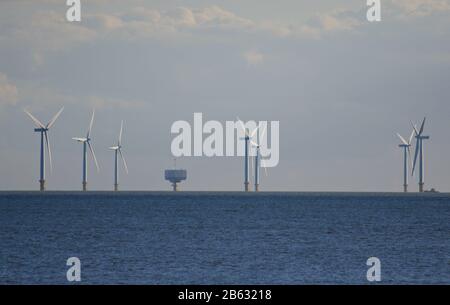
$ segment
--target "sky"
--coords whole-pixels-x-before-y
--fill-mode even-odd
[[[77,190],[81,188],[82,146],[70,138],[83,136],[87,130],[92,109],[97,109],[91,138],[101,167],[97,174],[90,159],[88,181],[90,190],[110,190],[113,185],[113,152],[107,149],[116,142],[121,120],[124,120],[123,148],[130,174],[121,173],[121,190],[170,190],[170,185],[164,179],[164,169],[172,167],[171,142],[175,136],[170,133],[171,125],[178,120],[193,121],[193,112],[202,112],[205,120],[227,121],[236,119],[280,121],[280,163],[261,177],[261,190],[274,191],[402,191],[402,154],[396,132],[406,137],[411,133],[411,122],[417,123],[427,115],[426,134],[432,137],[426,143],[426,187],[450,192],[450,0],[381,0],[381,22],[367,22],[365,0],[298,1],[294,0],[267,1],[263,0],[119,1],[91,0],[82,2],[81,23],[69,23],[65,18],[67,7],[64,1],[3,0],[0,6],[0,190],[34,190],[38,188],[39,170],[39,138],[30,119],[23,112],[24,107],[45,123],[64,105],[64,111],[50,132],[54,169],[46,178],[49,190]],[[243,157],[182,157],[177,160],[177,165],[188,170],[188,180],[180,185],[182,190],[215,191],[243,189]],[[410,181],[411,190],[417,190],[417,178]]]

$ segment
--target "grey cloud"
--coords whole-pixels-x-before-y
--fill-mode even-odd
[[[388,0],[387,4],[392,10],[396,10],[398,12],[398,16],[402,17],[409,16],[427,16],[437,12],[446,12],[450,11],[450,0]]]

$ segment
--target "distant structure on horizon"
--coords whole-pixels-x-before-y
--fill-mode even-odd
[[[259,193],[260,177],[260,168],[262,162],[265,172],[266,177],[267,175],[267,169],[264,160],[261,156],[260,145],[260,137],[263,137],[266,131],[266,125],[261,133],[259,129],[260,126],[256,127],[250,134],[249,130],[245,126],[243,122],[238,117],[237,119],[245,136],[239,139],[245,141],[244,167],[244,192],[249,192],[250,191],[249,187],[250,183],[250,176],[249,165],[251,166],[253,163],[253,157],[250,153],[250,147],[256,147],[256,154],[254,162],[254,191]],[[255,143],[253,140],[256,134],[257,139]]]
[[[171,169],[165,170],[165,180],[171,182],[173,189],[174,192],[178,191],[178,183],[179,183],[187,179],[187,171],[183,169],[176,169],[176,159],[175,162],[174,169]]]
[[[249,166],[251,163],[250,159],[249,161],[250,155],[250,143],[252,140],[255,134],[258,130],[258,128],[255,128],[251,134],[250,134],[248,129],[247,129],[242,121],[241,121],[238,116],[237,119],[240,124],[242,130],[245,136],[239,139],[245,141],[244,167],[244,190],[245,192],[249,192],[250,179],[250,173]],[[257,188],[256,186],[255,184],[255,188]]]
[[[399,146],[403,151],[403,178],[404,180],[403,185],[403,189],[405,193],[408,192],[408,175],[409,177],[408,171],[409,167],[412,167],[411,156],[411,144],[415,134],[415,131],[413,130],[411,135],[409,139],[407,140],[403,138],[398,132],[397,135],[401,141],[401,145],[400,143]]]
[[[401,135],[397,133],[397,135],[401,141],[401,143],[399,146],[403,151],[403,188],[404,192],[408,192],[408,167],[412,165],[411,175],[414,176],[418,165],[419,169],[419,193],[425,192],[424,185],[425,187],[425,166],[424,147],[423,140],[427,140],[431,137],[423,135],[425,126],[426,118],[424,118],[421,123],[419,130],[416,125],[412,124],[413,131],[409,139],[404,139]],[[415,137],[415,147],[414,158],[415,159],[411,160],[411,153],[412,141]],[[430,192],[436,192],[433,188]]]
[[[88,147],[93,159],[98,173],[99,171],[99,167],[97,159],[91,143],[92,139],[91,138],[92,129],[95,115],[95,110],[93,110],[88,130],[85,138],[79,137],[73,137],[72,139],[78,142],[83,144],[82,167],[82,189],[83,191],[87,191],[87,151]]]
[[[125,170],[128,175],[128,167],[122,152],[122,143],[123,125],[123,121],[122,119],[117,145],[115,146],[109,147],[109,149],[114,151],[114,191],[118,191],[119,189],[119,168],[118,163],[119,163],[118,159],[118,155],[120,155]]]
[[[59,110],[59,111],[50,121],[47,125],[45,125],[35,117],[28,111],[24,108],[24,112],[29,116],[36,126],[37,128],[34,129],[34,131],[40,133],[40,177],[39,181],[40,187],[40,191],[45,191],[46,188],[45,183],[45,145],[47,150],[50,167],[51,172],[53,168],[52,163],[52,157],[48,132],[55,123],[57,119],[60,115],[64,109],[64,107]]]
[[[424,118],[421,125],[420,129],[418,131],[415,125],[413,125],[416,141],[416,146],[414,159],[413,164],[412,175],[414,175],[416,167],[417,167],[417,159],[419,159],[419,192],[424,192],[425,178],[425,166],[424,149],[423,140],[427,140],[430,139],[430,136],[425,136],[423,135],[426,119],[427,118]]]

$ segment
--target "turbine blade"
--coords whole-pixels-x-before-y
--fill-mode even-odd
[[[417,159],[419,151],[419,140],[416,140],[416,146],[414,160],[413,164],[412,175],[414,175]]]
[[[414,132],[416,136],[420,134],[419,133],[417,129],[417,126],[413,123],[411,121],[411,124],[413,128],[413,132]]]
[[[263,138],[265,134],[265,133],[267,130],[267,125],[265,125],[261,133],[259,134],[258,135],[258,146],[260,143],[260,138]]]
[[[97,169],[97,172],[99,172],[99,167],[94,151],[90,141],[87,142],[91,153]]]
[[[124,167],[127,174],[128,174],[129,171],[128,170],[127,164],[120,148],[118,149],[119,151],[119,153],[123,162]]]
[[[36,118],[29,112],[25,109],[22,110],[30,117],[37,127],[44,128],[45,130],[45,126]]]
[[[44,133],[45,137],[46,145],[48,153],[50,169],[51,173],[53,170],[52,159],[52,155],[50,145],[48,134],[47,132]]]
[[[260,146],[257,144],[259,143],[257,143],[252,140],[250,140],[251,145],[255,146],[256,147]]]
[[[83,142],[87,140],[86,138],[73,137],[72,139],[78,141],[79,142]]]
[[[121,144],[122,140],[123,126],[123,119],[121,122],[121,126],[119,136],[119,147]]]
[[[246,128],[245,127],[245,126],[238,116],[237,119],[241,126],[241,128],[244,132],[245,136],[248,136],[248,132]]]
[[[411,162],[413,162],[411,154],[411,146],[408,146],[407,149],[408,149],[407,153],[408,157],[408,165],[410,168],[411,170],[413,167],[413,163]]]
[[[259,127],[258,125],[252,132],[250,136],[250,138],[253,138],[257,131],[258,131]]]
[[[63,111],[64,109],[64,107],[62,107],[58,112],[51,120],[47,125],[47,129],[51,128],[53,126],[57,119]]]
[[[408,143],[398,132],[397,135],[403,143],[403,144],[408,145]]]
[[[422,122],[421,127],[419,131],[419,135],[421,135],[423,133],[426,120],[426,117],[425,117]]]
[[[408,145],[411,145],[412,141],[414,137],[415,131],[413,130],[410,136],[408,143]]]
[[[260,159],[262,164],[265,171],[265,175],[267,178],[268,174],[266,164],[264,160],[265,159]]]
[[[90,123],[88,132],[87,133],[87,138],[90,138],[90,136],[93,125],[95,114],[95,110],[94,108],[92,115]]]

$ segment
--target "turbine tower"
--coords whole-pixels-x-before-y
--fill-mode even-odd
[[[249,146],[250,141],[258,130],[258,128],[255,128],[255,129],[250,136],[248,130],[243,123],[239,118],[237,118],[240,124],[245,136],[239,139],[246,141],[245,142],[245,146],[244,167],[244,191],[247,192],[249,191],[249,183],[250,185],[249,178],[249,152],[250,144]]]
[[[118,159],[118,154],[119,154],[122,160],[124,168],[127,174],[128,174],[128,169],[127,164],[124,157],[121,149],[122,147],[121,143],[122,143],[123,123],[121,120],[121,124],[117,146],[113,146],[108,148],[112,150],[113,150],[115,155],[114,160],[115,160],[114,167],[114,191],[118,191],[118,185],[119,187],[118,180],[119,176]]]
[[[47,125],[42,124],[39,120],[34,117],[31,113],[24,109],[24,112],[30,117],[37,127],[33,130],[36,132],[39,132],[41,137],[40,142],[40,181],[39,179],[40,187],[40,191],[45,191],[46,187],[45,186],[45,150],[44,146],[46,146],[48,154],[50,169],[52,172],[52,158],[49,138],[48,133],[49,129],[54,125],[57,119],[62,112],[64,108],[64,106],[51,120]],[[45,145],[44,143],[45,140]]]
[[[72,139],[83,144],[83,155],[82,176],[82,190],[85,191],[87,190],[87,148],[89,148],[97,169],[98,172],[99,170],[99,166],[92,146],[91,141],[91,132],[95,115],[95,109],[92,114],[91,120],[87,134],[85,138],[74,137]]]
[[[426,120],[426,118],[424,118],[422,122],[421,127],[419,131],[417,131],[417,129],[414,125],[414,131],[416,140],[416,144],[415,155],[413,165],[412,175],[414,175],[417,159],[419,156],[419,192],[424,192],[424,178],[425,174],[424,153],[423,140],[427,140],[431,138],[428,136],[424,136],[423,133]]]
[[[266,130],[266,128],[264,128],[262,134],[261,132],[261,136],[259,132],[257,134],[257,142],[255,142],[251,140],[251,144],[255,147],[256,147],[255,165],[254,178],[254,191],[257,192],[259,191],[260,169],[261,162],[262,163],[265,170],[265,174],[267,177],[267,169],[264,161],[261,157],[260,148],[260,137],[264,137],[263,136]]]
[[[401,141],[402,143],[398,146],[403,149],[403,155],[404,160],[403,164],[404,170],[404,181],[403,185],[405,194],[407,191],[408,193],[408,170],[410,162],[407,162],[411,160],[411,150],[410,152],[411,143],[415,134],[414,129],[409,139],[409,141],[406,141],[401,135],[397,133],[397,135]]]

